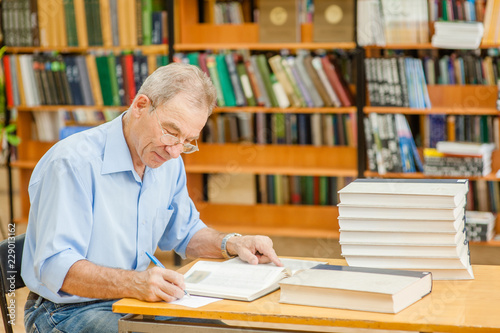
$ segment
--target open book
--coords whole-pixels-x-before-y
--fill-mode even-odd
[[[285,267],[279,267],[273,264],[265,264],[253,265],[243,262],[238,257],[224,262],[206,261],[199,261],[194,264],[185,275],[186,291],[193,295],[223,298],[227,299],[247,301],[252,301],[273,291],[279,288],[278,282],[283,279],[292,275],[296,272],[313,267],[322,262],[314,261],[291,259],[280,259]]]

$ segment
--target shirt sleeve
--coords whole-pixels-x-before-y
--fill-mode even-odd
[[[92,204],[89,190],[80,179],[81,170],[77,170],[64,159],[50,161],[41,173],[39,179],[29,187],[31,200],[30,221],[34,230],[36,248],[33,257],[34,273],[40,282],[53,292],[62,296],[67,295],[60,291],[68,270],[76,262],[85,258],[89,243],[92,227]]]
[[[173,209],[173,213],[163,235],[160,240],[158,245],[160,249],[165,251],[174,249],[182,258],[186,258],[186,249],[189,242],[196,232],[207,227],[200,219],[200,215],[193,202],[189,196],[186,185],[186,175],[183,162],[181,158],[179,158],[180,169],[174,194],[169,209]]]

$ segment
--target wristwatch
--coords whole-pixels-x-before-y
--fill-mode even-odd
[[[227,251],[227,242],[230,238],[235,236],[239,237],[243,236],[241,234],[237,233],[228,233],[222,240],[221,247],[221,251],[223,258],[228,259],[236,257],[238,255],[235,255],[231,256]]]

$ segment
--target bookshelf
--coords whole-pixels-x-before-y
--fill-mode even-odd
[[[494,118],[498,118],[498,111],[496,107],[496,103],[498,96],[498,87],[494,85],[479,84],[447,85],[426,85],[432,107],[427,109],[403,107],[381,106],[370,106],[369,100],[363,110],[364,117],[372,113],[389,114],[403,114],[407,116],[415,115],[419,116],[421,126],[423,117],[431,115],[462,116],[490,116]],[[413,44],[397,45],[393,44],[382,47],[378,46],[364,46],[367,57],[377,58],[384,57],[381,53],[385,50],[393,51],[398,50],[414,51],[418,54],[432,49],[435,53],[439,48],[434,47],[429,43]],[[449,176],[438,176],[426,175],[422,172],[408,173],[389,173],[381,174],[367,169],[363,173],[363,177],[421,179],[426,178],[458,178]],[[492,152],[492,173],[482,176],[476,176],[462,177],[474,181],[498,182],[495,172],[500,169],[500,149]],[[500,242],[494,240],[487,242],[471,242],[472,245],[489,246],[500,246]],[[482,43],[480,49],[497,48],[497,44],[486,44]],[[496,218],[496,234],[500,233],[500,216]],[[419,154],[423,162],[423,149],[419,147]],[[492,128],[491,131],[498,131],[500,128]]]
[[[116,106],[97,104],[93,105],[38,105],[34,106],[25,104],[7,105],[8,110],[17,112],[17,133],[22,142],[17,149],[17,160],[11,161],[10,166],[19,169],[19,192],[21,211],[20,216],[13,217],[13,221],[17,223],[27,223],[28,219],[30,206],[28,192],[29,179],[38,161],[57,141],[53,140],[45,141],[40,141],[33,133],[34,120],[36,113],[55,113],[62,110],[72,112],[79,110],[85,112],[97,111],[102,112],[107,110],[118,113],[127,109],[126,105]],[[133,52],[152,58],[156,56],[168,56],[168,62],[172,62],[174,36],[173,31],[174,18],[173,14],[174,0],[166,0],[161,4],[156,4],[166,11],[168,17],[161,24],[163,28],[162,34],[167,33],[163,36],[169,42],[165,43],[146,45],[137,45],[139,39],[129,44],[120,41],[117,45],[84,46],[67,46],[53,43],[49,46],[19,46],[11,45],[7,46],[6,55],[30,55],[59,54],[63,56],[92,55],[108,54],[115,55]],[[76,125],[81,126],[95,126],[103,123],[105,119],[98,121],[81,122],[75,121],[65,121],[66,126]],[[128,7],[135,6],[134,1],[121,4]],[[136,21],[129,27],[139,27],[142,23]],[[127,35],[135,33],[127,30]],[[123,11],[115,15],[124,15]],[[150,73],[156,68],[149,68]],[[86,30],[85,35],[92,30]],[[130,11],[125,15],[132,15]],[[19,27],[25,26],[21,22]],[[78,1],[81,5],[84,1]],[[2,26],[3,30],[8,27]],[[1,24],[6,24],[3,20]],[[49,38],[49,42],[54,40]]]
[[[260,203],[249,205],[212,203],[206,199],[206,184],[203,174],[221,173],[276,174],[294,176],[358,177],[359,149],[353,146],[326,146],[236,143],[212,144],[200,144],[200,151],[194,154],[184,156],[188,178],[189,191],[205,223],[222,231],[300,237],[327,237],[338,238],[337,207],[316,205],[281,205]],[[199,24],[199,11],[202,1],[189,0],[178,3],[179,29],[174,47],[177,52],[203,51],[220,52],[243,49],[253,52],[269,51],[275,53],[285,49],[292,53],[299,49],[306,50],[333,49],[356,50],[355,61],[362,61],[362,50],[356,49],[356,42],[328,43],[313,43],[313,23],[301,24],[301,41],[294,43],[259,43],[259,24],[253,23],[215,25],[209,20]],[[277,114],[349,114],[358,115],[362,100],[358,97],[352,107],[290,107],[286,108],[266,107],[217,107],[214,113],[228,113],[235,112]],[[360,91],[358,86],[350,86],[352,92]],[[216,1],[204,1],[209,8]]]

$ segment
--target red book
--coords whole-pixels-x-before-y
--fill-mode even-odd
[[[134,73],[133,64],[134,60],[132,54],[127,54],[122,57],[122,65],[124,73],[124,80],[125,96],[127,105],[131,105],[134,98],[137,92],[137,89],[135,85]]]
[[[207,66],[206,65],[206,53],[200,53],[199,55],[198,62],[199,60],[199,65],[203,72],[209,77],[210,77],[209,71]]]
[[[5,79],[5,88],[6,92],[7,104],[9,106],[14,106],[14,99],[12,85],[12,81],[10,67],[10,57],[6,54],[3,58],[4,71]],[[24,87],[19,87],[20,90]]]
[[[347,92],[344,87],[340,78],[333,65],[327,57],[321,57],[322,65],[323,65],[323,69],[332,87],[339,98],[342,104],[342,106],[347,107],[352,106],[352,103]]]

